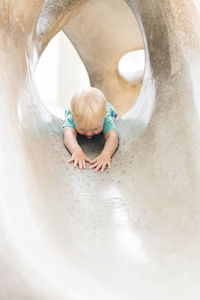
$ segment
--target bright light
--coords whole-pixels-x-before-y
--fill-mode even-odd
[[[118,70],[120,75],[127,81],[135,85],[136,85],[143,79],[145,63],[145,55],[144,50],[138,50],[130,52],[129,52],[123,56],[120,60],[118,64]]]

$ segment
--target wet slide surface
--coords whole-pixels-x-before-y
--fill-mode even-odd
[[[69,300],[130,300],[134,299],[193,300],[200,298],[200,238],[200,184],[200,129],[199,114],[200,42],[199,33],[200,19],[197,0],[133,0],[87,1],[51,0],[19,0],[14,2],[10,0],[1,0],[0,7],[0,164],[0,299]],[[62,121],[47,111],[35,87],[33,74],[39,58],[48,43],[59,30],[64,31],[77,49],[87,69],[92,85],[103,90],[111,103],[115,105],[122,117],[116,122],[121,144],[112,159],[112,170],[96,174],[88,168],[82,171],[67,163],[70,156],[63,144]],[[125,53],[142,48],[144,41],[146,60],[145,74],[141,91],[135,105],[133,100],[138,90],[118,76],[117,63]],[[103,146],[103,139],[87,140],[83,137],[80,142],[84,150],[92,160],[100,151]],[[138,25],[142,34],[142,41]]]

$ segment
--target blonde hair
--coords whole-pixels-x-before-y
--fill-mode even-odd
[[[71,103],[71,113],[73,118],[75,122],[77,122],[80,128],[84,128],[85,130],[89,130],[95,128],[99,126],[100,121],[103,121],[107,113],[107,102],[105,97],[103,93],[99,89],[91,87],[88,87],[90,88],[80,90],[75,93],[72,98]]]

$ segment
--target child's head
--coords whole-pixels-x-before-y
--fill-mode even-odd
[[[71,113],[74,120],[75,126],[77,131],[81,134],[85,134],[89,139],[94,135],[92,134],[97,134],[101,132],[103,128],[103,124],[107,111],[106,99],[103,93],[97,88],[89,87],[89,88],[81,90],[75,93],[72,98],[71,105]]]

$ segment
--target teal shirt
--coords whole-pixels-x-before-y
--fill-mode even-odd
[[[103,128],[103,132],[104,134],[109,131],[117,128],[116,127],[114,120],[117,118],[118,114],[115,110],[112,104],[111,104],[107,102],[107,106],[108,112],[104,120]],[[65,121],[63,125],[63,129],[65,127],[70,127],[75,129],[75,124],[70,111],[71,110],[67,109],[65,111]]]

